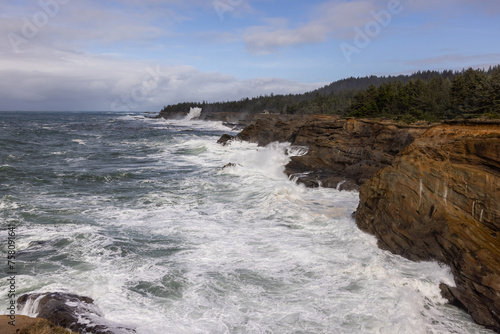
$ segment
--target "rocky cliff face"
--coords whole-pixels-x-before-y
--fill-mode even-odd
[[[394,161],[393,165],[381,171],[361,187],[359,208],[355,217],[360,228],[377,236],[380,247],[414,260],[434,259],[449,265],[455,277],[456,287],[442,286],[443,294],[453,303],[466,309],[476,322],[500,332],[500,134],[500,124],[477,123],[445,124],[432,127],[401,152]]]
[[[451,123],[427,127],[407,127],[365,120],[344,119],[332,116],[305,116],[259,115],[238,135],[239,139],[266,145],[274,141],[286,142],[310,147],[306,156],[293,157],[285,171],[307,185],[335,187],[341,184],[343,189],[355,189],[361,186],[359,207],[355,216],[360,228],[377,236],[380,247],[414,260],[436,260],[451,266],[457,287],[442,286],[443,295],[452,303],[467,310],[477,322],[500,333],[500,124],[483,122]]]
[[[263,146],[275,141],[286,142],[299,146],[306,146],[310,149],[306,155],[293,157],[287,166],[285,172],[308,186],[338,187],[342,189],[356,189],[381,169],[390,165],[396,155],[410,143],[418,135],[424,132],[428,127],[403,126],[392,123],[384,123],[366,120],[344,119],[337,116],[323,116],[313,115],[309,116],[271,115],[256,115],[250,125],[246,127],[237,137],[242,140],[258,143]]]

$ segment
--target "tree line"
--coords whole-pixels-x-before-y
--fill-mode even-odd
[[[487,70],[470,68],[462,71],[422,71],[409,75],[379,77],[347,78],[313,91],[302,94],[274,95],[274,94],[250,98],[245,98],[238,101],[181,103],[164,107],[161,113],[178,112],[185,112],[191,107],[201,107],[206,112],[235,112],[256,113],[265,112],[291,114],[332,114],[352,117],[375,118],[386,118],[403,121],[409,123],[420,120],[432,122],[442,120],[458,118],[500,118],[500,64]]]

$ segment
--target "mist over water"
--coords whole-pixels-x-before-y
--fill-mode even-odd
[[[358,204],[358,193],[328,189],[307,189],[288,180],[282,170],[292,154],[305,154],[303,149],[288,150],[289,144],[272,144],[264,148],[252,144],[236,142],[224,147],[216,144],[218,137],[231,131],[220,123],[191,120],[170,121],[147,119],[136,113],[0,113],[0,218],[4,235],[8,223],[16,225],[18,253],[18,293],[62,291],[91,297],[104,314],[104,321],[112,328],[119,326],[136,329],[137,333],[445,333],[492,333],[473,323],[467,314],[446,304],[440,295],[439,282],[454,285],[449,269],[434,263],[415,263],[378,249],[375,238],[358,230],[351,216]],[[0,291],[8,292],[6,275],[2,273]],[[0,298],[1,313],[6,315],[8,299]],[[8,248],[2,240],[2,253]],[[26,308],[23,313],[35,316]]]

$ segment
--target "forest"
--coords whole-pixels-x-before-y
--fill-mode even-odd
[[[293,114],[332,114],[350,117],[391,119],[408,123],[419,121],[437,122],[442,120],[480,118],[500,119],[500,65],[487,69],[465,69],[461,71],[420,71],[411,75],[389,76],[380,77],[376,76],[357,78],[352,77],[335,82],[316,90],[302,94],[276,95],[273,94],[251,98],[245,98],[238,101],[214,102],[187,102],[166,106],[162,109],[161,113],[180,112],[187,111],[191,107],[201,107],[206,112],[232,112],[259,113],[263,112]]]

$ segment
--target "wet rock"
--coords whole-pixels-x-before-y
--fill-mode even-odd
[[[28,248],[31,248],[44,245],[48,242],[47,241],[43,241],[39,240],[41,241],[32,241],[28,244]]]
[[[229,163],[225,165],[221,168],[224,169],[232,167],[234,167],[237,165],[233,163]]]
[[[455,279],[456,287],[440,286],[444,296],[453,304],[464,308],[477,322],[500,333],[500,205],[500,123],[479,123],[445,124],[433,126],[399,154],[391,167],[385,168],[361,187],[360,202],[356,216],[357,225],[363,230],[373,234],[378,238],[380,247],[413,260],[423,260],[434,259],[450,266]]]
[[[26,313],[37,314],[37,317],[45,319],[56,325],[69,329],[76,332],[84,332],[96,334],[136,333],[134,330],[117,327],[113,329],[104,324],[103,315],[91,298],[65,293],[56,292],[54,293],[43,293],[25,294],[18,298],[18,308]]]
[[[217,143],[223,145],[221,146],[225,146],[231,143],[236,137],[228,134],[225,134],[220,137],[220,138],[217,142]]]

